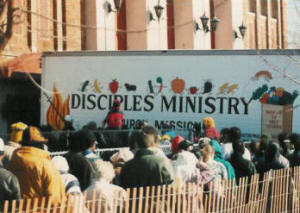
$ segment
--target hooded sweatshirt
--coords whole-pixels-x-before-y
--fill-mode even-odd
[[[227,161],[223,159],[221,148],[219,144],[216,140],[211,140],[210,144],[214,147],[215,151],[214,160],[221,163],[225,166],[227,171],[229,181],[230,180],[235,178],[235,173],[234,169],[231,164]]]

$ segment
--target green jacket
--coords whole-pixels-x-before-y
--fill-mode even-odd
[[[131,161],[126,162],[122,169],[120,177],[121,183],[122,188],[128,188],[146,186],[153,186],[167,184],[171,184],[174,180],[174,175],[173,170],[171,164],[167,160],[153,154],[153,152],[147,149],[141,149],[136,152],[134,159],[130,160]]]

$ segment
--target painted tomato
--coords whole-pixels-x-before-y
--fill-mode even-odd
[[[119,88],[119,83],[115,78],[113,81],[109,83],[109,90],[112,91],[110,92],[114,94],[117,93],[117,92]]]
[[[197,87],[190,87],[189,90],[190,94],[196,94],[198,90]]]
[[[174,93],[175,93],[179,94],[183,92],[185,88],[185,81],[183,79],[175,78],[177,79],[173,79],[171,83],[171,87]]]

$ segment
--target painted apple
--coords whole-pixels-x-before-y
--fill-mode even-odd
[[[115,78],[113,81],[109,83],[109,90],[112,91],[110,92],[114,94],[117,93],[117,92],[119,88],[119,83]]]
[[[196,94],[198,90],[197,87],[190,87],[189,90],[190,94]]]

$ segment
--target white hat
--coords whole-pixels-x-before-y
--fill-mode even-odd
[[[52,162],[56,169],[62,172],[68,172],[69,170],[69,166],[67,161],[64,157],[60,156],[56,156],[52,158]]]
[[[4,142],[1,137],[0,140],[0,153],[1,155],[4,154],[4,146],[5,148]]]

